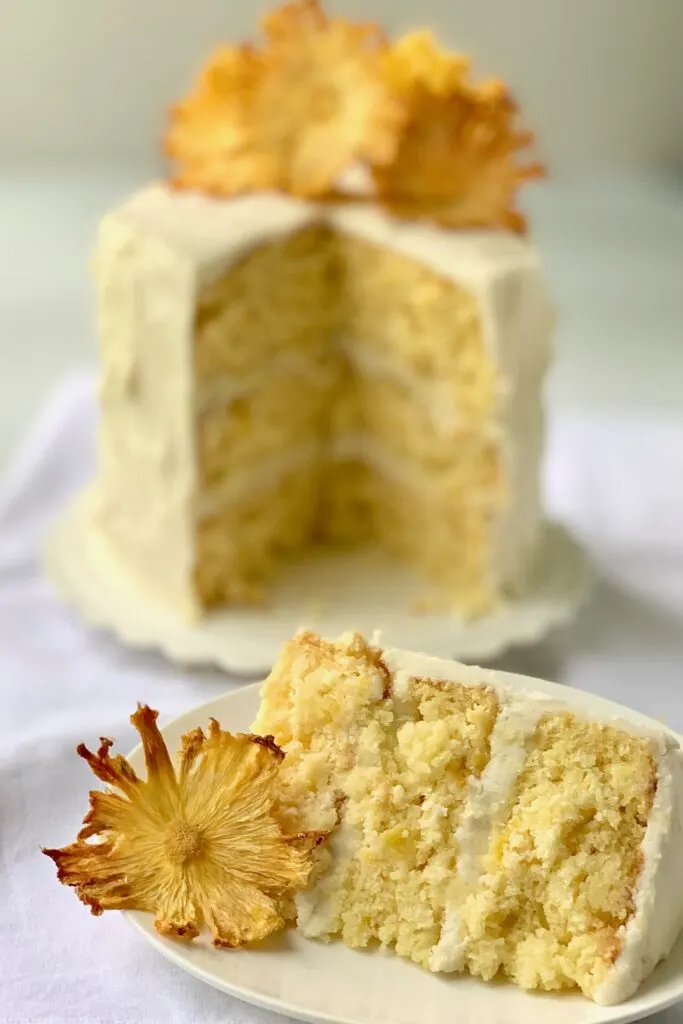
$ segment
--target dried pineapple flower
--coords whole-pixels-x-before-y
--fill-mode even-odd
[[[321,196],[329,190],[342,170],[355,161],[366,159],[380,166],[392,158],[406,109],[384,81],[381,62],[388,46],[376,26],[328,18],[315,0],[296,0],[262,19],[266,46],[257,52],[246,47],[219,52],[203,75],[194,93],[174,110],[166,148],[179,165],[175,183],[222,195],[264,188],[280,189],[301,196]]]
[[[468,57],[443,50],[438,47],[431,32],[427,30],[416,30],[398,39],[388,50],[383,62],[384,72],[391,87],[401,93],[411,96],[416,87],[422,86],[432,94],[437,96],[449,94],[462,83],[471,63]]]
[[[238,47],[220,47],[210,58],[197,83],[194,92],[172,109],[169,129],[165,139],[166,153],[179,164],[173,182],[179,188],[199,188],[209,193],[227,195],[243,191],[271,187],[277,171],[262,154],[254,152],[248,141],[249,130],[248,111],[251,96],[263,71],[263,60],[252,48],[246,45]]]
[[[520,132],[515,125],[517,110],[503,84],[495,80],[475,88],[463,82],[443,93],[438,93],[425,84],[416,84],[413,91],[411,115],[401,138],[395,159],[390,165],[373,167],[372,171],[379,198],[389,209],[404,217],[429,219],[449,228],[501,226],[520,232],[525,230],[526,222],[514,205],[517,189],[525,182],[542,176],[545,169],[538,163],[519,164],[517,153],[531,144],[533,137],[530,132]]]
[[[196,937],[204,923],[210,928],[214,945],[232,948],[260,940],[283,926],[283,903],[307,882],[312,864],[311,850],[324,838],[319,832],[286,837],[271,810],[277,797],[279,765],[284,756],[271,737],[228,734],[212,718],[207,736],[198,728],[183,737],[179,768],[176,773],[156,722],[157,712],[140,705],[130,720],[141,736],[147,770],[147,781],[139,779],[125,757],[109,755],[111,741],[103,738],[96,754],[79,745],[78,752],[89,764],[95,775],[112,789],[90,792],[90,808],[76,842],[62,849],[44,849],[57,865],[59,881],[75,888],[78,896],[96,915],[110,909],[136,909],[156,913],[155,927],[160,934],[187,941]]]

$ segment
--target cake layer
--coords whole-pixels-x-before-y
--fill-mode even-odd
[[[425,607],[454,605],[453,595],[458,595],[459,607],[464,614],[475,614],[490,607],[496,596],[494,585],[488,573],[489,539],[496,508],[475,500],[455,502],[449,493],[428,477],[413,474],[398,460],[380,459],[371,464],[354,457],[327,464],[321,491],[321,510],[317,525],[317,536],[328,542],[340,544],[369,539],[381,532],[384,546],[396,557],[411,564],[433,585],[431,594],[419,594],[417,603]]]
[[[237,497],[228,504],[223,503],[215,512],[206,515],[198,524],[196,538],[197,552],[194,581],[199,596],[205,607],[212,607],[227,603],[258,603],[264,599],[267,585],[283,562],[302,549],[311,533],[318,503],[319,473],[314,459],[305,458],[300,465],[293,465],[289,472]]]
[[[683,923],[683,896],[675,880],[683,847],[683,760],[675,738],[621,719],[601,720],[576,704],[559,702],[537,691],[535,681],[372,645],[354,634],[332,643],[305,632],[287,645],[264,686],[255,731],[272,734],[285,750],[283,797],[277,813],[290,822],[302,814],[307,828],[335,828],[331,841],[321,850],[311,887],[298,897],[298,926],[309,938],[341,939],[353,946],[384,945],[434,971],[467,971],[486,979],[503,976],[528,989],[554,990],[577,987],[597,1002],[609,1004],[628,998],[661,958],[667,955]]]
[[[295,233],[254,248],[238,259],[199,292],[196,315],[196,336],[194,342],[194,364],[198,383],[219,375],[240,373],[260,360],[269,361],[290,350],[293,336],[297,341],[297,350],[316,349],[336,326],[338,286],[334,265],[331,261],[332,235],[329,228],[314,224]]]
[[[221,405],[217,404],[199,415],[196,427],[197,463],[201,487],[208,489],[233,482],[237,476],[254,472],[258,475],[260,463],[271,461],[281,455],[285,459],[294,450],[323,439],[329,417],[331,393],[334,389],[333,379],[334,363],[322,353],[315,363],[317,371],[309,374],[283,373],[263,379],[251,390]]]
[[[495,412],[501,377],[484,341],[481,309],[473,292],[447,278],[436,276],[427,266],[422,267],[402,254],[384,251],[356,238],[340,237],[339,242],[345,315],[343,327],[353,338],[362,339],[361,361],[365,352],[396,363],[413,379],[447,382],[460,418],[475,422],[488,422]]]

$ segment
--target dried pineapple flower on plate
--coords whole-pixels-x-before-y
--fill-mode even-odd
[[[533,143],[533,133],[517,128],[517,108],[503,83],[495,79],[475,87],[467,81],[468,59],[444,53],[436,47],[428,34],[416,33],[397,42],[384,66],[387,79],[410,103],[410,113],[392,162],[371,167],[379,200],[392,211],[408,218],[430,219],[445,227],[460,228],[499,226],[520,232],[526,229],[525,219],[515,208],[515,198],[520,185],[545,174],[540,163],[519,163],[519,153]]]
[[[80,744],[78,752],[109,790],[90,792],[90,807],[75,843],[63,848],[42,850],[56,862],[59,881],[75,888],[77,895],[96,915],[113,908],[154,912],[157,932],[186,942],[196,937],[204,924],[209,927],[214,945],[233,948],[262,939],[284,926],[283,909],[295,891],[306,886],[312,866],[312,851],[324,838],[323,832],[286,835],[272,811],[278,796],[279,766],[284,756],[271,737],[225,733],[212,718],[207,734],[197,728],[183,737],[177,772],[156,722],[157,712],[143,705],[130,717],[141,738],[147,771],[147,780],[140,779],[124,756],[110,756],[111,741],[103,738],[96,753]]]
[[[263,18],[264,47],[222,48],[211,61],[193,93],[174,109],[166,142],[167,153],[177,162],[176,185],[225,196],[260,189],[279,189],[301,197],[320,197],[333,187],[339,174],[354,161],[369,160],[380,166],[392,159],[406,111],[405,106],[386,83],[381,61],[389,46],[376,26],[327,17],[316,0],[295,0]]]

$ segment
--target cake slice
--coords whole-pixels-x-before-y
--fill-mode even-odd
[[[486,980],[502,975],[526,989],[558,990],[576,987],[599,1004],[626,1000],[671,948],[683,923],[683,894],[676,865],[683,854],[683,763],[677,742],[667,731],[650,731],[631,721],[597,718],[576,704],[564,704],[534,689],[535,681],[369,644],[357,634],[331,642],[303,632],[287,644],[263,688],[255,732],[272,735],[284,749],[284,795],[277,811],[285,826],[333,831],[332,840],[319,850],[310,887],[297,897],[298,927],[307,938],[340,939],[352,947],[384,946],[432,971],[467,972]]]

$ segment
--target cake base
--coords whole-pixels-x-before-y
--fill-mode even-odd
[[[44,551],[44,568],[60,593],[91,625],[112,631],[129,647],[161,650],[170,660],[183,664],[218,666],[237,675],[261,675],[267,673],[283,643],[303,626],[325,636],[336,636],[352,628],[368,636],[380,629],[384,645],[423,650],[437,656],[470,661],[490,660],[510,647],[538,642],[552,629],[570,622],[587,594],[592,576],[586,555],[574,539],[558,524],[545,522],[523,592],[490,615],[469,622],[440,611],[418,613],[415,609],[426,588],[413,574],[374,550],[317,554],[304,563],[291,567],[274,589],[268,605],[255,608],[227,608],[190,624],[146,589],[117,558],[94,520],[91,490],[80,495],[50,533]]]
[[[683,936],[679,938],[668,958],[660,964],[632,998],[614,1006],[601,1006],[574,992],[540,994],[525,992],[511,984],[487,983],[466,975],[434,975],[396,956],[349,949],[339,942],[327,943],[306,940],[295,928],[272,936],[257,949],[216,950],[203,935],[192,943],[180,944],[161,937],[155,930],[152,915],[139,912],[124,912],[134,929],[155,951],[198,980],[247,1003],[300,1020],[325,1024],[413,1024],[417,1021],[432,1022],[534,1024],[626,1024],[663,1010],[683,998]],[[165,725],[162,731],[171,750],[179,749],[181,735],[198,726],[205,728],[211,716],[232,731],[249,731],[258,711],[261,687],[257,684],[233,690]],[[661,725],[633,711],[589,693],[534,679],[533,688],[603,718],[623,718],[660,731]],[[140,745],[128,757],[135,770],[145,772]]]

